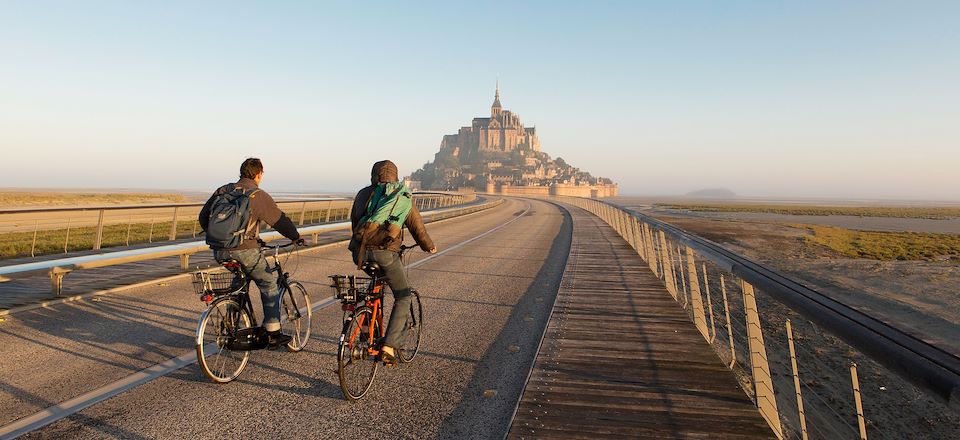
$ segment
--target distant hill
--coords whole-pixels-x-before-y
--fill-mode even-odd
[[[732,191],[728,189],[722,188],[710,188],[708,189],[703,189],[690,192],[685,195],[693,197],[720,198],[734,198],[738,195]]]

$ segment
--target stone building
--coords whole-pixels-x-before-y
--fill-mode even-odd
[[[491,107],[490,117],[482,117],[474,118],[470,126],[461,127],[457,134],[445,135],[441,143],[441,153],[446,153],[460,158],[461,162],[468,162],[478,157],[478,152],[509,152],[520,150],[540,151],[540,143],[535,127],[524,127],[518,115],[508,110],[503,110],[500,100],[499,89],[497,84],[494,101]]]

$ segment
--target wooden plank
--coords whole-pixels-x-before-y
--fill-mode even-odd
[[[733,373],[727,370],[684,311],[633,249],[610,227],[586,211],[570,207],[574,225],[574,238],[562,286],[539,352],[511,428],[509,438],[613,438],[636,437],[663,438],[773,438],[773,434],[753,403],[744,393]]]

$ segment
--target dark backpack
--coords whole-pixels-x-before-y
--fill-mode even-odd
[[[206,243],[213,249],[232,249],[241,245],[246,231],[249,225],[251,196],[260,190],[256,189],[245,190],[241,187],[236,187],[216,196],[211,206],[209,220],[206,232]]]

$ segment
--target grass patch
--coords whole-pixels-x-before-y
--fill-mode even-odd
[[[940,219],[960,218],[960,207],[841,207],[790,205],[780,205],[720,204],[716,205],[696,204],[658,204],[657,207],[671,209],[704,212],[731,212],[766,213],[796,215],[830,216],[837,215],[871,217]]]
[[[927,261],[946,260],[960,263],[960,235],[931,233],[859,231],[836,227],[813,225],[791,225],[811,232],[804,238],[809,242],[820,244],[848,257],[879,260],[923,260]]]

